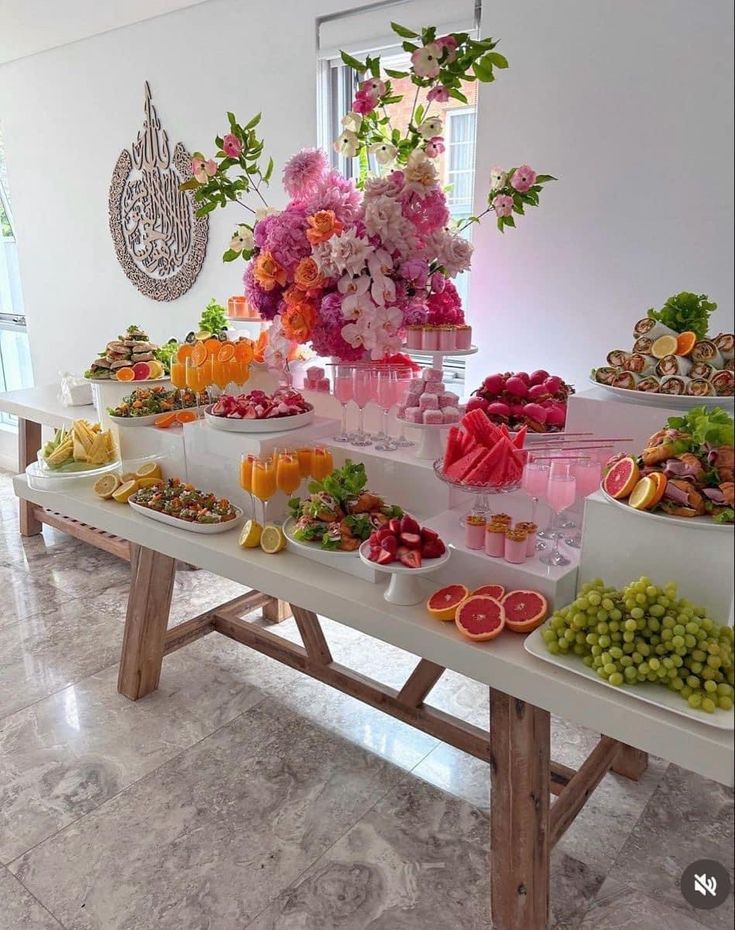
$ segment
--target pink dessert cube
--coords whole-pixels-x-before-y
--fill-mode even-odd
[[[406,418],[406,414],[407,406],[403,405],[398,405],[396,413],[397,417],[404,419]]]
[[[445,392],[445,384],[441,381],[432,381],[430,382],[426,382],[426,389],[433,393],[437,393],[441,397]]]
[[[406,421],[410,423],[418,423],[422,422],[422,413],[418,407],[410,407],[406,409],[405,416]]]
[[[460,415],[458,408],[451,406],[440,409],[444,423],[454,423],[459,421]]]
[[[421,376],[424,381],[435,382],[442,382],[443,378],[443,369],[425,368],[422,371]]]
[[[425,383],[421,378],[417,378],[412,380],[409,384],[408,393],[415,396],[419,396],[424,392],[425,388]]]
[[[419,397],[419,406],[421,410],[428,410],[430,409],[435,410],[439,409],[439,399],[437,394],[426,392]]]
[[[318,380],[316,390],[323,392],[330,393],[330,378],[325,377]]]
[[[457,394],[446,390],[439,398],[439,403],[440,409],[448,407],[454,407],[458,406],[459,398]]]
[[[420,401],[420,396],[417,394],[413,394],[409,393],[406,397],[406,408],[418,408]]]
[[[441,411],[437,409],[427,409],[423,411],[423,423],[437,425],[445,422]]]

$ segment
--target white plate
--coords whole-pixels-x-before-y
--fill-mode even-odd
[[[684,411],[698,406],[715,407],[733,407],[735,403],[735,398],[718,396],[708,397],[694,397],[683,395],[671,395],[647,392],[609,386],[598,382],[593,378],[589,378],[590,383],[626,403]]]
[[[733,532],[733,524],[718,524],[709,516],[684,517],[662,513],[655,513],[647,511],[640,511],[632,507],[626,501],[613,499],[601,485],[600,490],[607,501],[638,517],[662,521],[668,524],[678,524],[697,529],[724,532]]]
[[[158,384],[170,382],[170,376],[163,376],[156,379],[135,380],[135,379],[128,381],[121,381],[117,379],[98,379],[85,377],[84,380],[92,384],[104,384],[109,383],[126,386],[129,385],[145,385]]]
[[[537,658],[587,679],[593,684],[607,688],[647,703],[716,728],[730,730],[734,730],[734,718],[731,711],[717,710],[713,715],[691,708],[685,700],[678,694],[661,685],[647,682],[633,686],[614,686],[599,677],[596,672],[583,664],[581,657],[574,655],[553,655],[547,651],[546,646],[542,638],[542,631],[547,627],[546,623],[525,637],[524,645],[527,652]]]
[[[283,530],[286,537],[289,548],[295,551],[305,551],[311,553],[318,553],[327,560],[336,559],[355,559],[358,555],[359,550],[347,551],[339,551],[323,549],[319,543],[296,540],[293,536],[293,532],[296,521],[293,517],[289,517],[283,524]]]
[[[448,546],[443,556],[428,560],[418,568],[410,568],[397,561],[388,565],[381,565],[368,559],[369,541],[365,540],[358,551],[360,559],[364,564],[380,572],[391,575],[390,582],[384,594],[384,599],[389,602],[401,606],[410,606],[420,603],[426,599],[426,592],[419,581],[419,577],[434,572],[444,565],[450,559],[451,551]]]
[[[214,428],[223,431],[229,431],[243,433],[266,433],[288,431],[300,428],[311,423],[314,418],[314,407],[304,413],[290,416],[256,420],[257,419],[234,419],[211,415],[212,405],[208,405],[204,410],[204,417],[208,424]]]
[[[189,532],[208,535],[222,533],[238,527],[242,523],[243,511],[239,508],[235,508],[237,512],[236,518],[219,524],[198,524],[185,521],[167,514],[155,511],[129,500],[128,503],[132,509],[154,520]]]

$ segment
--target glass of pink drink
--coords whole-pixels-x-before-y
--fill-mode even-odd
[[[531,497],[532,505],[531,522],[536,523],[536,516],[539,500],[545,497],[549,477],[550,467],[548,463],[536,462],[528,462],[524,467],[522,482],[522,488]],[[536,543],[536,549],[540,551],[546,549],[546,544],[539,539]]]
[[[602,465],[597,459],[585,459],[572,464],[571,471],[576,480],[576,500],[583,500],[592,493],[599,489],[602,475]],[[565,543],[572,548],[581,549],[581,531],[564,538]]]
[[[341,405],[341,429],[339,433],[333,437],[334,441],[343,442],[351,442],[352,436],[347,431],[347,406],[354,398],[354,391],[353,382],[354,370],[352,366],[340,365],[336,365],[334,373],[334,381],[333,392],[335,397]]]
[[[363,447],[372,444],[372,438],[364,431],[364,409],[374,396],[373,373],[371,369],[363,367],[354,367],[353,372],[353,387],[354,391],[353,398],[359,411],[357,432],[351,438],[352,445]]]
[[[388,415],[390,410],[395,402],[396,392],[395,388],[397,372],[389,366],[385,366],[377,372],[378,377],[377,388],[377,401],[382,411],[382,424],[381,433],[376,437],[379,441],[375,444],[375,449],[381,451],[395,451],[398,447],[396,443],[390,436],[388,432]]]
[[[557,516],[574,503],[576,495],[576,480],[568,463],[553,462],[550,471],[546,494],[546,500]],[[561,566],[570,565],[570,560],[559,551],[559,541],[562,535],[560,527],[553,532],[554,545],[551,552],[541,556],[540,561],[548,565]]]
[[[406,399],[410,385],[414,378],[414,372],[409,368],[399,369],[396,373],[394,403],[400,406],[405,405]],[[405,433],[405,420],[402,416],[400,419],[400,432],[399,436],[395,442],[397,448],[407,448],[415,445],[416,443],[406,438]]]

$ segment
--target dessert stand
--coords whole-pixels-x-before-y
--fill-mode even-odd
[[[427,561],[418,568],[411,568],[397,562],[386,565],[380,565],[368,558],[369,542],[365,541],[358,550],[360,559],[365,565],[379,572],[389,574],[390,581],[383,595],[385,600],[390,603],[401,606],[411,606],[422,602],[427,596],[427,592],[421,583],[419,579],[436,571],[446,564],[452,554],[449,547],[441,557]]]
[[[490,501],[491,496],[511,493],[518,490],[521,486],[521,482],[517,481],[501,486],[475,486],[455,481],[443,473],[443,460],[439,458],[434,461],[433,467],[435,475],[443,482],[456,490],[475,495],[474,505],[460,518],[460,525],[465,526],[466,518],[471,514],[489,515],[493,513]]]

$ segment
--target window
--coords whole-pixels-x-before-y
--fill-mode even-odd
[[[30,386],[33,382],[29,347],[23,307],[17,256],[17,248],[8,188],[2,134],[0,128],[0,391],[10,390]],[[0,412],[0,427],[16,427],[15,418]]]

